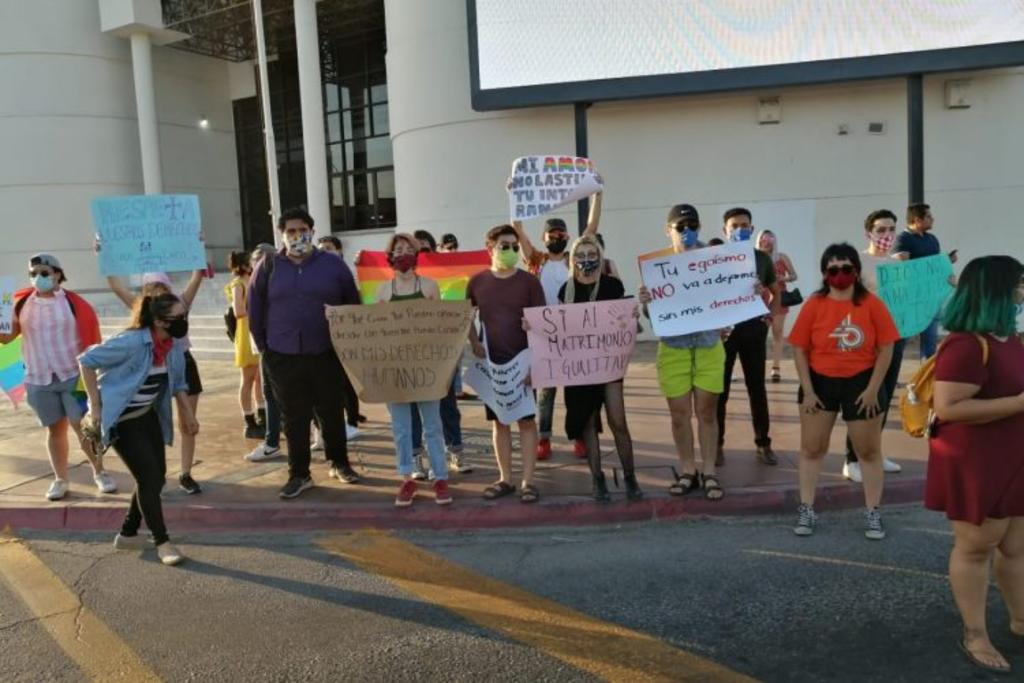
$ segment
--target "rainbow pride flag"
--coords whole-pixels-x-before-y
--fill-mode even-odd
[[[0,388],[8,397],[16,408],[23,399],[26,391],[24,382],[25,378],[25,367],[22,357],[22,340],[20,336],[6,345],[0,345]]]
[[[491,259],[486,249],[477,251],[421,253],[418,257],[417,271],[421,276],[436,280],[443,300],[461,300],[466,298],[466,288],[470,277],[490,267]],[[389,266],[386,252],[364,251],[360,254],[359,263],[356,268],[361,298],[364,304],[374,304],[377,290],[382,283],[393,279],[393,269]]]

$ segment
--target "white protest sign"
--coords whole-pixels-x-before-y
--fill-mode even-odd
[[[652,298],[648,308],[654,332],[661,337],[679,335],[723,328],[769,313],[764,300],[755,290],[758,280],[753,242],[745,241],[689,251],[677,254],[642,256],[640,261],[641,277]]]
[[[8,277],[0,277],[0,333],[6,334],[12,332],[13,320],[14,293],[16,289],[16,282],[14,277],[6,276]]]
[[[520,419],[536,414],[536,404],[532,388],[525,384],[531,369],[529,349],[525,349],[506,364],[495,364],[487,358],[471,357],[469,367],[463,377],[463,382],[473,388],[481,399],[491,410],[502,424],[509,425]]]
[[[514,161],[508,189],[511,219],[520,221],[540,216],[566,205],[580,200],[601,190],[603,186],[591,160],[583,157],[560,155],[536,155],[518,158]]]

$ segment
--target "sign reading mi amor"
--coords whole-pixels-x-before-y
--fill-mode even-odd
[[[514,161],[508,187],[511,220],[520,221],[540,216],[602,190],[602,184],[591,160],[583,157],[547,155],[520,157]]]

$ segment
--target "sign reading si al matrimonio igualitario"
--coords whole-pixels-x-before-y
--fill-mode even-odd
[[[602,182],[591,160],[583,157],[560,155],[536,155],[518,158],[514,161],[508,187],[511,220],[520,221],[544,215],[558,208],[577,201],[602,190]]]
[[[641,278],[652,298],[648,308],[654,332],[660,337],[679,335],[724,328],[769,313],[759,290],[753,243],[746,241],[672,254],[659,253],[640,257]]]

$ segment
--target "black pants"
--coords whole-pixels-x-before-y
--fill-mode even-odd
[[[355,389],[345,371],[343,369],[342,374],[342,387],[344,407],[347,424],[353,427],[358,427],[359,423],[358,419],[360,408],[358,396]]]
[[[760,319],[752,319],[736,325],[724,345],[726,352],[724,388],[718,399],[718,444],[723,445],[725,438],[726,410],[734,367],[738,355],[741,363],[749,399],[755,435],[755,444],[759,447],[767,447],[771,445],[771,440],[769,435],[770,423],[767,394],[765,382],[766,344],[769,325]]]
[[[289,476],[304,478],[310,476],[310,426],[315,414],[321,418],[320,426],[327,458],[336,466],[349,466],[346,433],[341,418],[344,403],[342,366],[333,351],[315,355],[300,355],[282,354],[268,350],[265,354],[271,385],[282,416],[288,448]]]
[[[161,494],[166,478],[165,446],[161,426],[155,409],[150,409],[145,415],[118,424],[115,428],[115,437],[112,445],[136,481],[136,489],[132,496],[129,508],[121,528],[121,535],[136,536],[143,520],[151,533],[155,544],[159,545],[169,540],[162,512]]]
[[[892,359],[883,381],[884,394],[886,398],[886,404],[882,406],[883,410],[881,428],[884,430],[888,417],[890,408],[898,382],[906,341],[901,339],[894,343]],[[846,460],[850,463],[858,462],[851,440],[847,435],[846,444]]]

